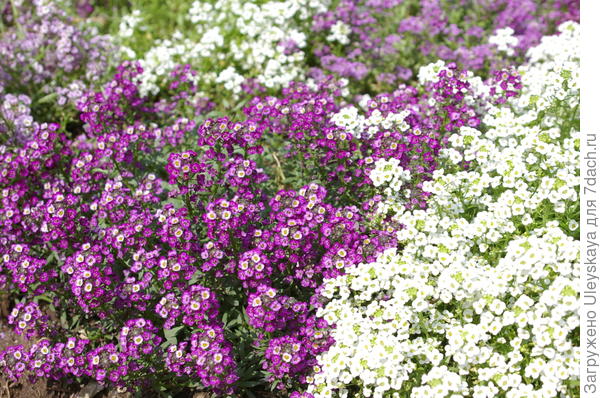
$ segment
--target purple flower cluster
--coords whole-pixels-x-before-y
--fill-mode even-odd
[[[71,138],[56,124],[30,123],[18,114],[27,116],[26,98],[7,97],[4,115],[19,121],[18,126],[6,125],[10,130],[31,124],[31,129],[1,146],[0,181],[1,194],[0,281],[2,288],[32,298],[46,292],[57,310],[70,317],[85,319],[88,333],[102,333],[106,336],[89,344],[88,340],[74,340],[64,322],[52,325],[53,333],[47,332],[47,307],[34,304],[18,304],[12,312],[10,324],[25,337],[47,337],[46,343],[34,345],[31,352],[8,350],[1,367],[17,377],[25,373],[57,379],[84,376],[133,388],[146,388],[149,375],[165,371],[162,330],[154,326],[156,321],[163,327],[174,321],[190,328],[188,333],[207,322],[218,325],[219,303],[214,292],[190,281],[196,270],[195,263],[200,256],[200,245],[195,242],[197,235],[192,229],[192,221],[200,217],[190,215],[187,208],[177,208],[167,202],[166,182],[160,178],[162,166],[152,166],[153,157],[165,147],[175,147],[195,127],[195,123],[179,117],[168,118],[163,128],[150,121],[166,111],[151,100],[140,97],[136,77],[141,70],[131,63],[120,66],[114,79],[100,92],[86,93],[79,105],[85,133]],[[158,298],[176,294],[182,317],[165,321],[146,311],[158,307]],[[138,314],[124,324],[118,319]],[[22,360],[14,362],[18,353],[22,354]]]
[[[2,100],[0,107],[0,119],[3,123],[0,123],[0,134],[5,135],[8,139],[23,142],[30,138],[36,126],[31,111],[31,100],[27,95],[21,94],[17,96],[10,94],[6,94]]]
[[[273,268],[269,257],[259,249],[252,249],[241,254],[237,264],[237,276],[239,280],[245,282],[243,287],[256,287],[259,283],[268,281],[269,277],[273,272]]]
[[[124,365],[127,360],[125,354],[121,353],[114,344],[111,343],[102,345],[88,352],[87,357],[86,358],[90,376],[102,384],[108,380],[115,384],[119,384],[119,380],[127,374],[127,367]]]
[[[261,284],[256,288],[256,292],[249,295],[246,310],[249,320],[249,324],[254,327],[267,333],[272,333],[276,331],[285,329],[291,322],[303,321],[303,318],[307,311],[308,305],[292,297],[278,294],[277,290],[266,285]]]
[[[453,1],[441,0],[406,1],[390,0],[377,1],[367,0],[344,0],[336,3],[335,7],[314,17],[313,30],[317,37],[313,52],[321,68],[312,71],[312,76],[317,78],[323,74],[323,70],[351,80],[351,88],[361,92],[372,91],[379,92],[394,87],[416,75],[417,68],[440,59],[450,62],[457,62],[461,67],[475,72],[507,67],[507,56],[488,40],[498,29],[511,28],[517,41],[514,57],[523,57],[527,49],[537,44],[543,35],[553,33],[556,26],[567,20],[579,20],[580,11],[578,2],[571,0],[556,0],[541,3],[534,0]],[[347,26],[349,33],[345,39],[331,40],[330,33],[339,22]]]
[[[54,368],[56,355],[49,340],[43,339],[38,342],[33,344],[28,352],[29,368],[36,378],[40,378],[59,377],[55,374],[56,370]]]
[[[360,169],[352,169],[359,176],[354,176],[348,172],[359,146],[351,134],[341,129],[330,121],[331,115],[340,109],[339,102],[342,92],[340,84],[327,78],[313,90],[303,83],[293,83],[283,90],[283,96],[279,98],[271,97],[263,98],[255,97],[244,110],[247,116],[257,121],[262,129],[281,137],[285,143],[284,147],[287,151],[284,158],[296,160],[301,166],[302,177],[306,180],[316,180],[326,184],[336,180],[342,191],[349,180],[361,178]]]
[[[35,290],[37,294],[42,294],[45,289],[44,285],[52,278],[57,276],[56,270],[49,268],[45,260],[35,257],[29,255],[30,249],[29,245],[19,244],[12,244],[8,250],[3,250],[2,261],[0,268],[2,275],[0,275],[0,286],[7,290],[11,287],[22,292],[27,292],[31,290],[31,286],[40,283],[42,284]],[[9,216],[10,210],[6,210],[7,218],[13,218]]]
[[[11,379],[16,380],[23,376],[28,368],[29,362],[29,354],[22,345],[8,346],[6,349],[0,352],[0,367],[5,375]]]
[[[58,161],[58,154],[57,148],[60,144],[62,137],[57,131],[59,127],[56,123],[48,124],[44,123],[40,125],[34,125],[33,130],[27,140],[21,144],[18,150],[10,150],[10,148],[4,145],[0,145],[0,180],[3,184],[30,174],[35,174],[41,172],[46,168],[52,168]]]
[[[454,117],[464,111],[469,125],[478,125],[478,116],[472,107],[464,104],[464,95],[469,92],[469,84],[456,77],[441,77],[435,88],[429,87],[435,93],[433,99],[443,102],[446,107],[441,107],[435,103],[431,105],[432,95],[421,93],[413,87],[403,85],[390,94],[383,93],[367,101],[366,117],[377,112],[383,119],[392,113],[409,112],[405,119],[407,130],[402,130],[396,126],[378,127],[374,132],[366,129],[361,135],[338,126],[332,120],[331,115],[341,110],[341,88],[333,81],[323,80],[314,90],[303,84],[292,84],[283,91],[283,98],[255,98],[245,110],[246,114],[259,121],[261,128],[274,133],[286,143],[284,157],[302,164],[300,179],[318,181],[334,192],[337,201],[363,206],[372,196],[369,174],[377,159],[398,158],[405,169],[409,169],[415,178],[410,188],[414,188],[414,196],[410,201],[410,206],[423,206],[426,195],[420,191],[420,185],[436,167],[435,159],[444,139],[444,127],[456,127],[458,122],[448,126],[442,125],[449,111]],[[285,170],[287,174],[295,174],[296,170]]]
[[[158,329],[150,321],[143,318],[127,320],[124,325],[120,330],[118,339],[122,352],[130,358],[139,358],[144,355],[153,355],[162,341],[161,337],[157,335]]]
[[[490,102],[493,102],[497,104],[503,104],[509,99],[518,95],[522,87],[521,78],[518,72],[514,69],[506,69],[498,71],[494,71],[489,95],[493,98]]]
[[[274,376],[279,378],[286,374],[298,374],[304,364],[307,353],[306,347],[296,338],[289,336],[284,336],[271,340],[265,354],[267,361],[263,364],[263,368],[269,370]]]
[[[207,113],[214,109],[215,105],[209,98],[196,96],[198,89],[197,85],[198,77],[197,71],[193,70],[190,65],[177,65],[169,75],[167,79],[161,86],[165,88],[164,92],[159,100],[155,105],[156,111],[161,115],[168,116],[172,114],[184,115],[191,118],[195,116],[199,116]]]
[[[28,350],[21,345],[9,347],[0,353],[0,367],[7,372],[8,377],[15,380],[26,374],[31,378],[47,378],[56,380],[67,377],[92,376],[101,383],[108,379],[115,384],[119,384],[120,379],[128,373],[126,356],[118,351],[115,345],[111,344],[102,345],[92,350],[88,350],[90,342],[86,339],[68,338],[63,342],[52,343],[46,338],[33,343]]]
[[[433,95],[432,98],[439,104],[437,108],[440,113],[434,117],[435,127],[439,129],[443,129],[447,132],[452,132],[464,126],[476,127],[480,124],[480,120],[472,105],[467,104],[465,97],[470,93],[470,83],[468,83],[466,73],[458,71],[456,64],[452,63],[439,72],[437,81],[432,84]]]
[[[33,302],[29,303],[18,303],[13,309],[8,318],[8,324],[13,326],[14,330],[17,334],[24,335],[28,340],[35,336],[43,336],[47,329],[47,316],[43,315],[39,307],[36,303]]]
[[[156,313],[162,318],[166,319],[164,327],[169,329],[177,324],[182,323],[187,326],[198,327],[207,323],[213,323],[217,321],[219,305],[216,294],[209,289],[199,285],[193,285],[183,291],[180,299],[173,293],[169,293],[164,296],[155,307]]]
[[[82,121],[86,123],[86,130],[101,137],[105,136],[110,141],[110,134],[102,134],[110,128],[123,127],[129,117],[135,117],[140,115],[144,112],[151,112],[151,108],[149,108],[144,100],[140,95],[136,83],[136,79],[143,71],[140,66],[127,62],[120,65],[117,72],[109,84],[106,84],[101,92],[97,92],[91,91],[85,94],[78,104],[78,109],[81,113],[80,117]]]
[[[73,337],[68,337],[65,343],[61,342],[55,344],[52,349],[54,354],[54,368],[61,369],[65,374],[69,374],[75,376],[83,376],[86,372],[86,361],[85,354],[90,341],[86,339],[81,339]]]
[[[239,379],[236,373],[236,365],[232,353],[233,346],[226,341],[220,328],[208,324],[199,326],[199,331],[192,334],[188,340],[169,346],[167,350],[166,367],[178,377],[186,376],[200,379],[204,385],[219,393],[233,393],[232,385]]]
[[[84,243],[82,247],[66,260],[60,271],[69,276],[69,283],[71,291],[81,309],[85,312],[89,312],[107,302],[111,300],[111,294],[113,278],[111,265],[114,261],[112,254],[105,255],[101,246],[97,243],[93,245],[89,243]]]
[[[317,365],[316,356],[325,351],[333,344],[333,340],[327,333],[330,327],[325,320],[317,318],[313,315],[305,318],[301,324],[291,329],[291,333],[269,340],[265,353],[266,360],[262,366],[270,375],[268,381],[277,383],[277,389],[284,390],[291,380],[298,381],[305,384],[307,376],[311,375]]]
[[[8,7],[4,16],[9,23],[0,37],[0,93],[16,93],[28,95],[35,103],[34,113],[47,121],[50,115],[56,117],[65,113],[67,105],[72,110],[85,91],[98,85],[101,79],[113,61],[114,48],[108,36],[98,34],[96,29],[89,27],[80,27],[57,3],[40,0],[13,2],[14,7]]]
[[[270,375],[268,380],[272,382],[277,381],[278,389],[284,389],[286,384],[290,379],[304,381],[317,363],[315,357],[329,347],[333,341],[326,333],[330,326],[322,319],[317,319],[314,315],[310,315],[309,304],[279,293],[276,289],[265,285],[259,285],[256,292],[249,296],[246,311],[248,315],[250,325],[262,331],[258,336],[264,339],[279,332],[284,332],[285,334],[267,340],[267,345],[263,367]]]

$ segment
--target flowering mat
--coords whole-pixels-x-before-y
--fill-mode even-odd
[[[570,0],[226,0],[164,2],[159,0],[7,0],[0,5],[0,397],[72,397],[425,398],[546,398],[579,396],[579,60],[579,2]]]

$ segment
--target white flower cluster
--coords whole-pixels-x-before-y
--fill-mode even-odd
[[[327,40],[331,42],[335,42],[336,41],[344,45],[349,44],[350,41],[349,36],[351,32],[351,27],[343,22],[344,21],[338,20],[336,24],[331,27],[331,33],[327,36]]]
[[[411,180],[411,175],[410,170],[401,168],[399,159],[393,158],[388,159],[378,159],[375,163],[375,167],[370,173],[370,177],[375,187],[379,187],[381,192],[384,196],[384,200],[378,203],[378,212],[386,215],[390,209],[396,213],[402,212],[401,207],[405,205],[406,201],[411,195],[411,190],[404,185]]]
[[[343,128],[358,138],[371,137],[378,132],[382,130],[398,129],[398,131],[406,131],[411,127],[405,120],[410,114],[409,110],[398,113],[390,113],[385,116],[378,110],[374,110],[368,118],[363,116],[355,106],[349,106],[342,109],[331,117],[331,121],[337,126]]]
[[[410,180],[411,175],[409,170],[404,170],[399,164],[401,160],[394,158],[388,159],[380,159],[375,162],[375,168],[371,171],[370,176],[374,186],[379,187],[387,183],[392,190],[397,191],[401,188],[404,183]]]
[[[286,53],[286,45],[292,45],[302,50],[306,45],[306,32],[309,28],[313,15],[326,10],[329,0],[295,0],[255,2],[236,0],[217,0],[215,3],[195,1],[189,10],[188,19],[196,28],[189,38],[177,31],[170,39],[157,41],[154,47],[144,54],[140,62],[144,69],[142,90],[144,94],[158,91],[157,82],[177,64],[190,63],[202,73],[201,80],[207,84],[220,84],[235,95],[241,91],[241,85],[246,77],[254,77],[262,84],[270,88],[282,86],[301,76],[301,67],[304,56],[302,51]]]
[[[441,70],[445,68],[445,62],[442,60],[438,60],[437,62],[428,64],[419,68],[418,75],[419,84],[423,85],[428,82],[436,82],[438,79],[438,74]]]
[[[450,148],[444,151],[441,167],[423,188],[431,193],[427,210],[404,211],[398,205],[396,217],[406,227],[396,232],[403,250],[389,249],[373,263],[357,265],[341,277],[326,281],[322,294],[330,301],[317,314],[336,326],[333,335],[336,344],[318,358],[320,369],[309,389],[317,398],[362,396],[369,397],[507,397],[555,398],[573,396],[578,388],[580,348],[575,344],[579,319],[578,290],[580,270],[578,242],[570,231],[578,229],[579,145],[578,123],[564,123],[578,118],[579,91],[577,85],[579,26],[571,22],[561,25],[561,35],[544,41],[531,55],[530,63],[523,67],[523,94],[532,100],[521,107],[519,97],[509,104],[492,107],[484,119],[485,133],[466,127],[450,139]],[[393,165],[382,162],[374,176],[379,186],[404,170],[392,171]],[[563,99],[540,101],[545,92],[562,93]],[[457,164],[464,159],[471,163],[467,170]]]
[[[337,126],[343,128],[359,137],[364,127],[365,123],[365,118],[359,111],[356,107],[352,106],[347,106],[331,117],[331,121]]]
[[[228,90],[232,91],[236,93],[240,91],[241,84],[243,83],[244,77],[236,72],[235,67],[230,66],[220,72],[217,77],[215,81],[222,84]]]
[[[519,39],[514,36],[514,30],[510,27],[506,27],[501,29],[496,30],[495,34],[489,38],[489,43],[497,46],[499,52],[503,52],[510,56],[515,54],[514,48],[518,45]]]
[[[580,26],[572,22],[566,22],[559,26],[558,30],[560,34],[556,36],[549,36],[542,38],[541,44],[528,50],[528,56],[531,60],[530,73],[524,74],[525,70],[521,69],[523,84],[527,85],[530,89],[519,98],[518,106],[524,107],[534,102],[539,109],[547,108],[555,99],[568,101],[570,108],[579,104],[579,98],[569,94],[573,91],[579,90],[580,74],[579,67],[580,47],[572,43],[578,43]],[[544,84],[537,79],[537,75],[544,75],[548,81],[552,80],[556,84],[548,85]],[[557,121],[549,119],[544,124],[554,123]],[[565,85],[558,84],[565,81]]]
[[[118,36],[121,38],[127,38],[132,36],[136,27],[141,21],[142,19],[140,10],[133,10],[131,14],[123,16],[120,22]]]

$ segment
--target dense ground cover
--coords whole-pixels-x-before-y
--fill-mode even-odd
[[[91,381],[146,397],[201,391],[219,396],[362,397],[575,397],[579,389],[578,279],[579,275],[579,6],[576,1],[488,0],[455,2],[399,0],[180,1],[169,8],[159,1],[11,1],[1,9],[0,64],[0,281],[3,303],[11,310],[2,321],[26,343],[2,345],[0,368],[8,379],[20,382],[50,381],[67,386]]]

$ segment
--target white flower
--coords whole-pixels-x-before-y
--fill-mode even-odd
[[[332,42],[337,41],[342,44],[348,44],[350,41],[349,36],[351,32],[351,27],[342,21],[337,21],[331,28],[331,33],[327,36],[327,40]]]
[[[511,27],[507,27],[500,29],[496,30],[495,34],[489,38],[489,43],[496,45],[499,51],[505,53],[510,56],[514,55],[514,49],[518,44],[519,40],[514,36],[514,31]]]
[[[419,83],[422,85],[427,82],[434,82],[438,80],[438,74],[445,66],[445,62],[441,60],[424,66],[419,69],[418,75]]]
[[[123,16],[120,21],[119,28],[118,37],[123,39],[132,36],[136,27],[142,19],[140,10],[135,9],[137,10],[133,10],[131,14]]]

